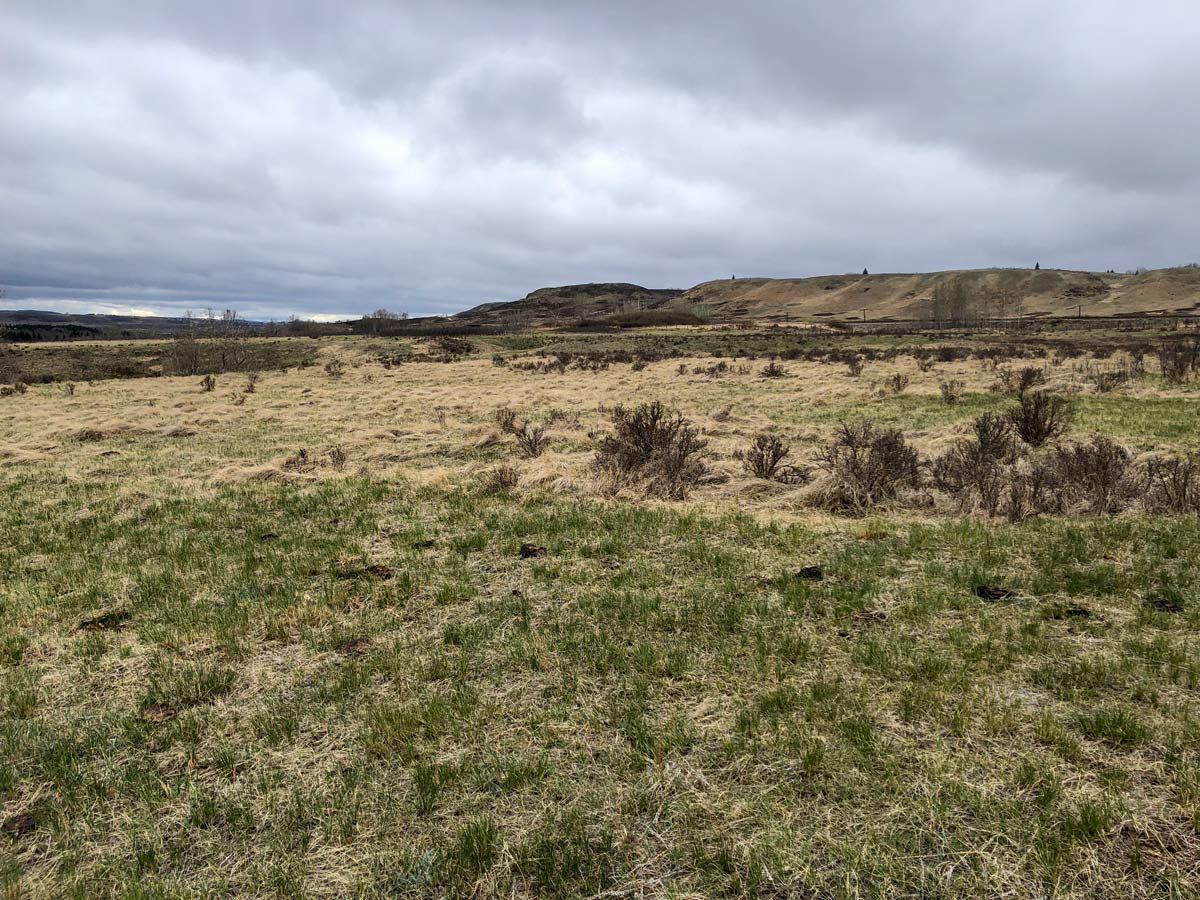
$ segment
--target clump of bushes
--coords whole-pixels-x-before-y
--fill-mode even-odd
[[[516,412],[512,409],[508,407],[501,407],[496,410],[494,417],[497,425],[503,433],[513,433],[516,429]]]
[[[956,498],[960,509],[967,509],[976,501],[988,515],[994,515],[999,508],[1005,483],[1005,465],[1013,462],[1014,440],[1010,424],[1004,417],[988,412],[974,420],[972,438],[961,441],[933,462],[932,470],[935,484],[949,495]]]
[[[536,426],[527,420],[518,424],[516,412],[508,407],[501,407],[495,411],[494,416],[497,426],[503,433],[510,434],[515,438],[519,454],[527,458],[534,458],[541,455],[550,445],[551,439],[542,426]]]
[[[1184,513],[1200,511],[1200,462],[1194,457],[1168,457],[1151,459],[1146,468],[1146,479],[1144,497],[1145,506],[1149,512]]]
[[[1118,366],[1110,368],[1093,367],[1089,362],[1084,371],[1084,379],[1096,388],[1097,393],[1105,394],[1113,391],[1130,380],[1135,370],[1130,366]]]
[[[1126,508],[1143,490],[1143,477],[1135,469],[1130,452],[1105,436],[1096,436],[1088,442],[1068,447],[1056,447],[1054,459],[1059,476],[1064,501],[1069,504],[1083,504],[1089,512],[1096,514],[1111,514]]]
[[[668,411],[660,401],[640,405],[631,410],[618,405],[612,412],[613,433],[601,439],[594,461],[594,468],[616,483],[634,480],[643,482],[648,494],[670,499],[683,499],[690,489],[706,477],[709,470],[701,456],[708,443],[700,439],[698,429],[678,411]]]
[[[833,439],[821,452],[818,464],[831,477],[833,484],[827,499],[834,508],[860,513],[882,501],[894,499],[902,487],[919,485],[918,453],[908,445],[899,429],[880,429],[868,420],[856,423],[841,422]]]
[[[468,339],[454,335],[447,334],[435,337],[430,340],[431,348],[437,351],[443,356],[453,360],[476,352],[476,345]]]
[[[760,377],[767,378],[780,378],[788,376],[787,370],[775,360],[773,359],[760,371]]]

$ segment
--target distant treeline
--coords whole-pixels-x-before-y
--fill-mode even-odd
[[[104,336],[102,329],[74,324],[63,325],[59,324],[36,325],[32,324],[1,324],[0,329],[0,341],[9,342],[32,342],[99,339]]]

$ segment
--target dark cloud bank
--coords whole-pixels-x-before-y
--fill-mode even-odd
[[[360,2],[9,2],[0,6],[0,273],[11,306],[157,311],[232,306],[253,317],[358,313],[383,305],[416,313],[448,312],[557,282],[628,280],[655,286],[684,286],[733,273],[779,275],[1033,264],[1102,269],[1174,264],[1200,257],[1200,102],[1200,7],[1192,0],[1060,0],[892,0],[825,2]]]

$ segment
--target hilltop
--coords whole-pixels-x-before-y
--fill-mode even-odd
[[[666,308],[685,292],[677,289],[651,289],[628,283],[593,283],[541,288],[516,301],[486,303],[457,314],[455,318],[482,325],[520,325],[526,327],[564,324],[569,321],[585,320]]]

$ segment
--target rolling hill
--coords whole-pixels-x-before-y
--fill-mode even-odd
[[[1123,274],[1041,269],[984,269],[902,274],[835,275],[800,278],[739,278],[704,282],[684,291],[649,289],[630,284],[575,285],[540,289],[515,302],[485,304],[457,314],[457,320],[479,325],[519,324],[535,327],[614,317],[636,310],[686,309],[723,321],[839,320],[868,318],[874,320],[910,320],[930,317],[935,291],[962,284],[982,315],[1001,310],[1008,316],[1019,310],[1026,316],[1077,316],[1175,315],[1200,313],[1200,268],[1191,266]]]
[[[595,283],[543,288],[532,292],[520,300],[505,302],[486,303],[457,314],[454,318],[480,325],[518,325],[531,327],[562,324],[569,322],[670,307],[685,292],[675,289],[650,289],[627,283]]]

